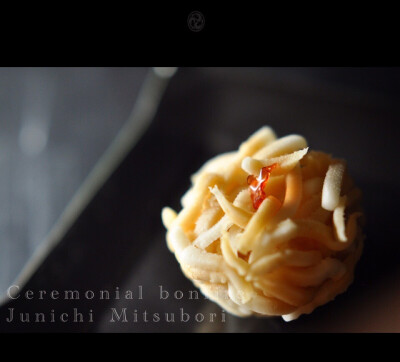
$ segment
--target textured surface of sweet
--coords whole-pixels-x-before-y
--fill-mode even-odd
[[[171,208],[164,208],[162,215],[164,224],[167,228],[167,245],[175,255],[185,275],[195,283],[205,295],[233,314],[238,316],[257,315],[281,315],[287,322],[312,312],[315,308],[328,302],[347,289],[353,279],[355,266],[362,252],[363,236],[360,225],[363,213],[360,204],[361,192],[354,184],[346,169],[346,162],[322,152],[310,151],[305,137],[297,135],[291,135],[278,139],[271,128],[263,127],[242,144],[237,151],[217,156],[206,163],[192,178],[192,186],[182,198],[182,209],[178,215]]]

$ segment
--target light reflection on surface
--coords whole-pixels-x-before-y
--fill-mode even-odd
[[[0,251],[0,292],[4,292],[45,237],[78,187],[127,119],[134,103],[147,71],[145,68],[12,68],[0,68],[0,75]]]

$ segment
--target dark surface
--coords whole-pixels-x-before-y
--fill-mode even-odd
[[[399,200],[398,181],[400,176],[396,157],[398,132],[400,77],[399,69],[245,69],[181,69],[171,82],[153,124],[41,267],[33,275],[24,290],[59,290],[80,290],[80,300],[25,299],[21,298],[0,307],[0,331],[111,331],[154,332],[211,331],[244,332],[400,331],[400,316],[399,269],[400,247],[397,239],[395,211]],[[211,157],[219,153],[236,149],[241,142],[263,125],[271,125],[279,136],[298,132],[306,137],[311,148],[322,150],[347,159],[350,172],[364,194],[364,205],[367,217],[365,249],[356,271],[356,280],[345,294],[338,296],[336,300],[293,322],[287,323],[279,318],[258,319],[252,318],[242,319],[227,315],[224,323],[198,323],[192,320],[196,312],[222,314],[218,307],[202,298],[195,301],[188,299],[188,291],[196,289],[182,274],[176,261],[165,245],[165,232],[160,219],[161,207],[168,205],[179,211],[179,200],[189,185],[189,176]],[[85,315],[86,322],[7,323],[8,308],[15,308],[15,312],[45,312],[50,321],[49,312],[54,309],[56,315],[76,308]],[[141,315],[145,310],[149,313],[179,313],[181,307],[191,316],[190,322],[144,322]],[[111,323],[111,307],[127,309],[131,321]],[[86,299],[82,293],[89,290],[96,292],[107,288],[112,295],[110,300]],[[176,289],[184,292],[184,298],[160,300],[159,285],[172,294]],[[115,299],[112,293],[118,286],[120,291],[133,290],[134,300]],[[88,322],[85,312],[92,309],[94,322]],[[143,287],[143,299],[138,299],[138,285]],[[136,310],[139,315],[136,323],[132,316]]]

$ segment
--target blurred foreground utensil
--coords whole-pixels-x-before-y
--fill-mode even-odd
[[[25,266],[12,284],[23,287],[32,275],[40,266],[49,254],[79,217],[79,216],[103,185],[117,168],[126,156],[142,136],[150,124],[157,110],[170,79],[176,72],[178,68],[172,67],[155,67],[150,69],[128,119],[115,138],[91,171],[71,200],[45,239],[36,250]],[[0,304],[8,300],[7,293],[3,293],[0,297]]]

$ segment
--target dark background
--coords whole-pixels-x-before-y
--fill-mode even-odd
[[[86,300],[82,297],[79,301],[22,299],[4,304],[0,309],[0,331],[42,331],[163,332],[206,331],[242,332],[400,332],[399,248],[397,237],[396,213],[399,200],[397,148],[400,90],[400,70],[396,68],[182,68],[172,79],[155,118],[147,131],[38,270],[33,273],[24,290],[75,290],[129,289],[135,292],[139,284],[143,286],[144,300]],[[220,312],[219,307],[203,299],[193,301],[159,300],[158,285],[171,292],[181,290],[186,293],[195,288],[182,274],[174,257],[165,246],[165,233],[160,217],[161,207],[168,205],[180,211],[179,199],[189,186],[189,176],[211,157],[219,153],[236,149],[241,142],[263,125],[270,125],[280,137],[294,132],[304,135],[312,149],[322,150],[347,159],[350,171],[363,193],[367,219],[365,249],[357,268],[355,283],[334,301],[289,324],[278,318],[239,318],[228,315],[225,323],[165,322],[110,323],[110,307],[134,309],[151,313],[178,312],[182,306],[188,314]],[[17,312],[71,312],[75,306],[82,312],[92,309],[96,320],[92,323],[4,323],[10,306]]]

